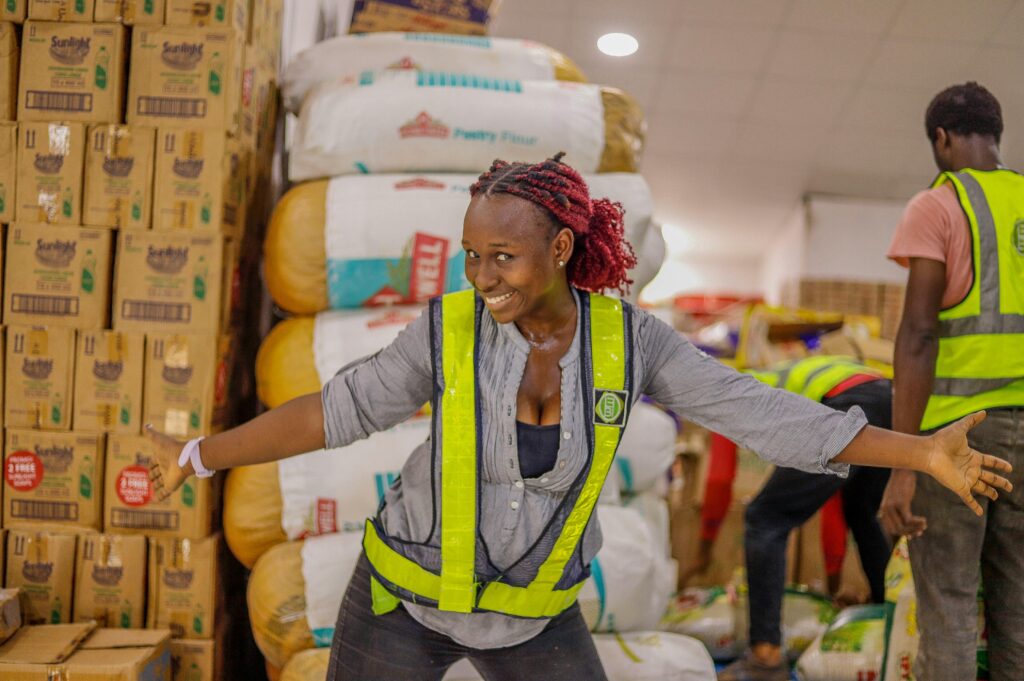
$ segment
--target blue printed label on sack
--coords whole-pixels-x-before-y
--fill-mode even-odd
[[[467,289],[470,285],[464,274],[464,253],[461,249],[449,258],[435,243],[423,240],[419,242],[420,251],[415,251],[415,239],[411,248],[400,258],[329,259],[327,265],[329,302],[332,309],[367,307],[395,304],[423,302],[436,295]]]

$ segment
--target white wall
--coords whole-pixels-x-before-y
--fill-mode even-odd
[[[894,231],[902,215],[905,202],[888,200],[871,200],[811,195],[807,200],[807,240],[803,259],[802,278],[809,278],[874,281],[905,283],[906,271],[885,258]]]
[[[694,293],[750,295],[761,295],[760,262],[758,258],[739,258],[735,259],[695,256],[674,255],[667,258],[659,273],[643,291],[641,297],[642,302],[653,304],[670,299],[678,294]]]
[[[762,259],[761,266],[761,287],[765,300],[771,304],[780,304],[783,287],[788,282],[799,278],[802,270],[806,245],[807,217],[807,205],[802,201],[793,207],[788,218]]]

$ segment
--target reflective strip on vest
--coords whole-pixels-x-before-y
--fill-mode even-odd
[[[439,609],[467,613],[472,611],[476,598],[475,574],[477,471],[476,393],[474,356],[475,340],[475,291],[469,290],[442,297],[442,363],[445,381],[441,399],[442,419],[441,532],[441,586],[438,600]]]
[[[820,355],[784,363],[767,370],[755,370],[746,372],[764,383],[790,391],[817,402],[821,401],[827,393],[851,377],[858,375],[875,375],[882,379],[881,373],[849,357]]]
[[[933,388],[921,424],[921,430],[930,430],[980,409],[1024,405],[1024,297],[1024,178],[1010,171],[965,171],[941,174],[933,186],[951,182],[971,227],[974,279],[970,291],[963,301],[939,313],[939,345]]]
[[[381,538],[372,519],[366,522],[363,546],[374,572],[387,582],[428,601],[436,602],[439,609],[468,613],[475,609],[531,618],[553,618],[574,603],[584,580],[564,589],[555,589],[575,554],[595,508],[618,445],[626,414],[616,426],[602,422],[595,403],[592,417],[594,441],[590,467],[578,497],[551,550],[532,581],[525,588],[497,581],[480,585],[478,602],[474,571],[475,562],[477,489],[474,343],[475,335],[475,293],[471,290],[442,297],[442,358],[445,392],[442,398],[441,549],[441,575],[435,574],[394,550]],[[620,301],[594,294],[589,294],[591,357],[594,391],[624,391],[626,382],[626,353],[623,306]],[[624,401],[618,406],[627,411],[630,405]]]
[[[490,583],[485,588],[480,601],[480,608],[528,617],[552,617],[573,603],[582,582],[567,590],[557,591],[554,586],[560,581],[566,565],[576,550],[588,523],[615,455],[622,428],[601,423],[601,419],[594,413],[594,449],[590,468],[582,490],[550,553],[538,570],[537,577],[526,587],[517,587],[497,582]],[[611,298],[590,294],[591,354],[595,392],[601,390],[623,391],[625,385],[625,347],[622,302]],[[623,410],[630,406],[624,403]]]

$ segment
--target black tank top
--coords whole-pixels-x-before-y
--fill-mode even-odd
[[[558,453],[560,424],[542,425],[528,424],[516,421],[517,431],[518,453],[520,471],[523,478],[534,478],[550,471],[554,468]]]

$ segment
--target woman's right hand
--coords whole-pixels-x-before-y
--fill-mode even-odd
[[[146,424],[144,431],[147,438],[153,444],[153,455],[149,471],[150,480],[153,487],[155,498],[159,501],[163,501],[174,492],[194,473],[191,462],[187,462],[185,468],[178,466],[178,459],[186,443],[175,439],[155,430],[152,424]]]

